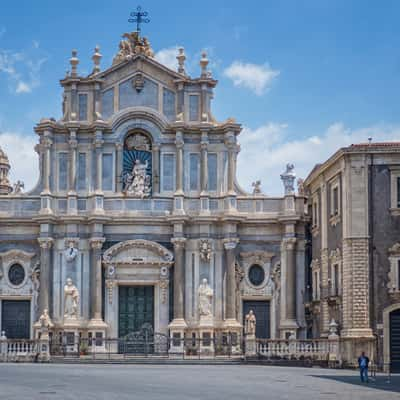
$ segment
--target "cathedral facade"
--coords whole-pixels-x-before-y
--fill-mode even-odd
[[[74,50],[70,61],[71,69],[61,81],[63,89],[62,119],[42,119],[35,127],[38,143],[35,149],[39,157],[40,178],[34,189],[24,194],[19,181],[12,190],[8,177],[9,163],[5,152],[0,152],[0,328],[8,338],[34,338],[40,315],[49,316],[52,335],[61,336],[65,334],[101,338],[122,338],[147,326],[160,333],[175,338],[192,337],[209,338],[226,332],[242,335],[244,315],[253,310],[257,318],[257,338],[305,338],[304,292],[306,275],[304,193],[295,193],[293,166],[289,164],[282,175],[284,194],[281,198],[263,195],[257,182],[251,195],[242,190],[235,179],[241,126],[231,118],[219,123],[212,115],[213,90],[217,84],[209,71],[206,53],[200,59],[200,75],[194,79],[186,73],[184,49],[178,49],[178,70],[174,71],[156,61],[148,40],[133,32],[124,35],[112,65],[103,71],[100,67],[101,55],[97,46],[93,55],[93,71],[87,76],[80,76],[78,55]]]

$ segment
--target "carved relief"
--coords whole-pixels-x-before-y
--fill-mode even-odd
[[[133,32],[131,33],[126,33],[122,36],[125,40],[121,40],[119,46],[119,50],[117,54],[113,60],[113,65],[114,65],[129,59],[136,55],[142,54],[148,57],[154,57],[154,53],[151,47],[148,39],[144,37],[142,38],[140,37],[138,32]]]

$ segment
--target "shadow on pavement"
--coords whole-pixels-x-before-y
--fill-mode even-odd
[[[369,383],[364,383],[360,381],[360,377],[356,371],[352,376],[344,375],[346,376],[336,375],[311,375],[314,377],[323,379],[327,379],[344,383],[346,383],[362,387],[366,387],[370,388],[394,392],[400,392],[400,374],[392,375],[388,381],[388,375],[381,375],[374,377],[370,377]]]

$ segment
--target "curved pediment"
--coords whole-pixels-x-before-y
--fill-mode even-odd
[[[103,259],[106,264],[121,265],[163,265],[170,266],[173,262],[173,254],[163,246],[155,242],[138,239],[136,240],[130,240],[118,243],[107,250],[103,255]]]

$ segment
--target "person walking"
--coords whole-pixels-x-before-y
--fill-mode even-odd
[[[368,374],[369,358],[366,356],[364,351],[363,351],[358,359],[358,361],[360,372],[360,376],[361,382],[369,382],[368,378]]]

